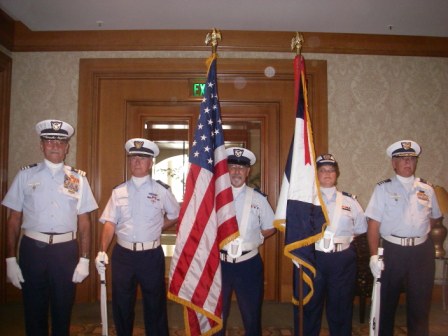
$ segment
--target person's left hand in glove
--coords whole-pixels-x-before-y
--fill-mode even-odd
[[[89,274],[89,259],[81,257],[75,269],[72,280],[75,283],[81,283]]]

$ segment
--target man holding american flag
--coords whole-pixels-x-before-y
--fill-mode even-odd
[[[235,291],[245,330],[245,336],[261,335],[261,312],[264,290],[263,263],[258,248],[263,244],[264,239],[274,234],[276,230],[273,226],[274,213],[264,194],[246,185],[246,181],[250,172],[250,168],[256,161],[256,157],[250,150],[239,147],[231,147],[226,150],[229,159],[227,159],[240,236],[229,243],[220,251],[222,275],[223,311],[223,327],[219,335],[225,335],[226,325],[230,310],[232,294]]]
[[[227,166],[227,157],[225,149],[217,87],[216,53],[209,60],[209,67],[204,96],[200,107],[200,111],[189,159],[190,165],[183,204],[181,209],[175,250],[171,262],[168,297],[173,300],[185,306],[185,328],[186,335],[211,335],[222,329],[221,276],[221,270],[219,256],[219,250],[227,243],[238,236],[238,226],[233,205],[232,191]]]

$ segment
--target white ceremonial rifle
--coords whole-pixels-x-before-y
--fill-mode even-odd
[[[369,336],[378,336],[379,334],[380,315],[381,285],[381,274],[380,277],[375,277],[374,280],[372,295],[371,304],[371,308],[369,324]],[[378,250],[378,260],[382,262],[383,256],[383,248],[379,247]]]
[[[102,332],[102,336],[108,336],[108,326],[107,305],[107,299],[106,278],[106,270],[99,272],[100,277],[101,289],[101,314]]]

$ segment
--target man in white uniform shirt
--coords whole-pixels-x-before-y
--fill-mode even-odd
[[[36,131],[41,139],[40,146],[45,161],[24,167],[16,176],[2,204],[11,210],[6,227],[7,237],[7,277],[12,284],[22,290],[25,315],[26,335],[49,335],[49,311],[51,311],[51,335],[69,335],[71,313],[75,297],[75,284],[83,281],[89,274],[90,233],[91,227],[89,213],[98,207],[92,193],[84,172],[63,164],[69,149],[69,140],[74,132],[72,125],[60,120],[45,120],[36,124]],[[18,263],[16,257],[18,243],[21,229],[23,234],[20,243]]]
[[[262,260],[258,250],[259,246],[263,244],[264,239],[274,234],[276,230],[273,226],[274,213],[264,194],[246,185],[246,181],[250,172],[250,168],[256,161],[255,155],[247,149],[239,147],[231,147],[226,150],[228,157],[228,167],[231,181],[240,237],[229,243],[220,252],[222,276],[223,320],[223,328],[217,335],[225,335],[226,325],[230,310],[232,293],[235,291],[245,330],[245,335],[250,336],[261,335],[261,312],[264,290],[264,281]]]
[[[365,213],[368,218],[368,239],[371,256],[370,263],[371,271],[375,277],[381,277],[381,297],[379,329],[379,335],[393,335],[396,308],[398,304],[401,290],[406,293],[407,322],[408,335],[424,336],[429,334],[429,314],[434,283],[435,263],[435,251],[434,244],[428,236],[431,227],[442,217],[433,188],[427,182],[414,176],[421,149],[417,143],[411,140],[401,140],[390,145],[386,151],[392,162],[392,166],[396,175],[377,184],[371,197]],[[378,248],[381,244],[384,249],[384,258],[382,262],[378,257]]]
[[[159,153],[159,148],[154,142],[140,138],[135,138],[127,141],[125,145],[132,176],[129,180],[115,187],[100,219],[104,225],[101,237],[100,250],[96,259],[97,272],[104,272],[108,260],[107,251],[115,234],[117,238],[117,243],[112,250],[112,301],[114,321],[118,336],[133,336],[134,311],[137,285],[141,288],[143,299],[143,310],[146,335],[168,336],[168,329],[165,282],[165,259],[160,240],[162,231],[176,223],[179,213],[179,205],[169,187],[159,181],[153,180],[149,174],[154,159]]]

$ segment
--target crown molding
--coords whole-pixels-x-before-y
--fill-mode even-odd
[[[204,43],[206,31],[200,30],[109,30],[87,31],[32,31],[19,21],[8,20],[3,12],[0,19],[0,31],[4,31],[0,36],[0,42],[8,49],[13,52],[66,51],[165,51],[198,51],[211,50]],[[440,37],[355,34],[303,32],[304,42],[302,49],[303,53],[353,54],[364,55],[423,56],[436,57],[448,57],[448,38]],[[253,31],[230,31],[221,31],[223,38],[219,46],[219,51],[270,52],[290,52],[291,39],[295,36],[295,32]]]

